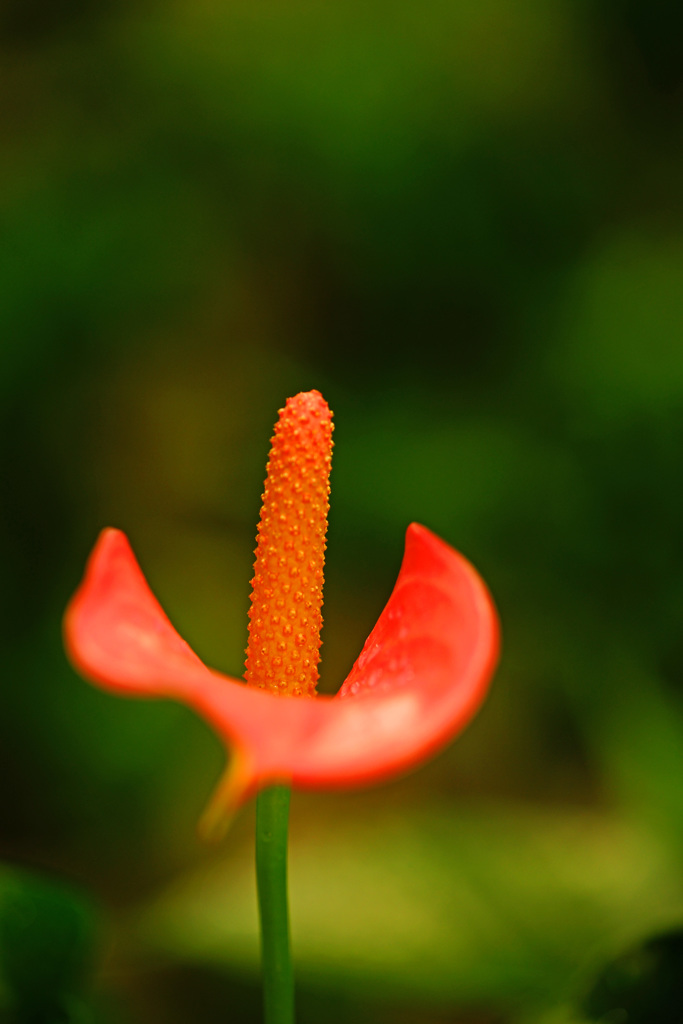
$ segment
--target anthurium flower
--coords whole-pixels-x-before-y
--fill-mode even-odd
[[[66,646],[74,666],[95,684],[122,695],[173,698],[189,705],[215,728],[232,752],[229,768],[208,812],[207,825],[212,828],[224,813],[265,786],[280,783],[309,788],[352,787],[388,779],[415,767],[435,753],[466,725],[484,698],[498,655],[498,619],[484,582],[465,558],[424,527],[413,523],[407,530],[404,557],[393,592],[344,684],[335,697],[316,694],[332,426],[330,412],[322,396],[314,390],[289,399],[274,430],[256,552],[245,682],[208,668],[174,629],[148,586],[124,533],[115,529],[104,529],[90,558],[83,581],[65,615]]]

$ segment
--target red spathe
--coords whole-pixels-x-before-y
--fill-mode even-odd
[[[212,725],[233,751],[230,768],[215,798],[211,817],[216,818],[266,785],[280,782],[308,788],[353,787],[387,779],[414,768],[439,750],[464,727],[482,703],[498,657],[499,633],[497,614],[485,584],[467,560],[427,529],[414,523],[407,530],[404,559],[392,595],[337,696],[293,697],[248,687],[243,681],[208,669],[174,629],[147,584],[124,533],[114,529],[103,530],[89,561],[85,576],[64,617],[67,652],[78,671],[103,688],[131,696],[174,698],[189,705]]]

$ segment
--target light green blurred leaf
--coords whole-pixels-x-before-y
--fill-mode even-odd
[[[369,985],[408,997],[483,1003],[507,1003],[528,1008],[554,1005],[591,977],[596,967],[636,938],[683,918],[683,880],[652,839],[610,818],[588,813],[483,807],[469,811],[436,805],[419,811],[393,812],[366,819],[337,817],[314,829],[293,829],[291,856],[291,897],[295,958],[301,979],[359,989]],[[247,846],[185,878],[143,910],[126,931],[127,940],[151,955],[255,971],[259,955],[251,849]]]

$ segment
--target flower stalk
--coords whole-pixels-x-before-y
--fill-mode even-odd
[[[294,983],[290,947],[287,884],[287,854],[290,789],[284,786],[274,786],[264,790],[258,795],[256,803],[256,869],[260,925],[264,1012],[264,1024],[294,1024]]]

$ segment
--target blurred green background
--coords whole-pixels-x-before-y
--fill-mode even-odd
[[[3,662],[0,728],[0,1018],[22,1024],[259,1021],[260,1015],[250,807],[241,813],[220,849],[204,849],[195,824],[221,768],[223,752],[206,727],[180,706],[107,697],[76,678],[61,652],[60,618],[100,527],[123,527],[171,619],[210,665],[241,675],[253,544],[268,443],[277,408],[298,390],[320,388],[337,415],[322,657],[324,690],[341,684],[392,587],[408,522],[421,521],[464,552],[488,580],[503,617],[504,657],[487,705],[462,739],[416,775],[368,793],[294,795],[291,851],[292,909],[301,1024],[544,1024],[680,1022],[683,1015],[683,801],[683,13],[670,0],[326,0],[4,0],[0,9],[0,551]]]

